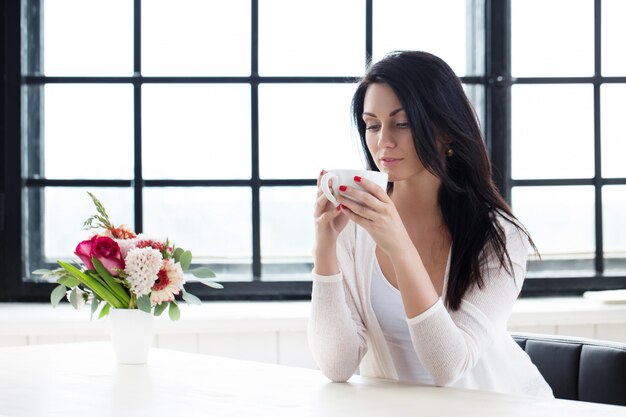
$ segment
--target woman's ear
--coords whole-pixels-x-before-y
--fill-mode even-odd
[[[438,151],[441,157],[450,157],[453,152],[452,145],[452,140],[446,135],[438,133],[436,138],[437,146]]]

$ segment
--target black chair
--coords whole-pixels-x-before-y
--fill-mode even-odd
[[[543,335],[523,333],[512,333],[514,340],[524,349],[551,387],[556,398],[619,405],[626,405],[626,344],[589,339],[560,336]]]

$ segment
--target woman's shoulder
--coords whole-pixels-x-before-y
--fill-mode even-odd
[[[520,232],[524,234],[525,229],[521,222],[515,217],[499,210],[494,210],[492,213],[492,219],[505,233],[507,235],[514,233]]]
[[[505,243],[510,255],[511,250],[519,251],[524,254],[528,254],[528,252],[530,245],[529,235],[525,228],[519,220],[505,213],[498,211],[494,212],[494,221],[498,228],[499,228],[506,243]]]

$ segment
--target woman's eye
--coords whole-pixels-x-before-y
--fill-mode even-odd
[[[368,124],[370,125],[366,125],[366,130],[377,130],[379,127],[379,125],[375,124]]]
[[[404,128],[409,128],[409,123],[407,122],[400,122],[395,125],[399,128],[406,129]]]

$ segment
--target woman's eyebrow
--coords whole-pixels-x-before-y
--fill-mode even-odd
[[[399,108],[394,110],[389,114],[390,117],[393,116],[399,112],[404,110],[403,108]],[[362,115],[362,116],[366,116],[377,117],[375,114],[367,112],[363,112]]]

